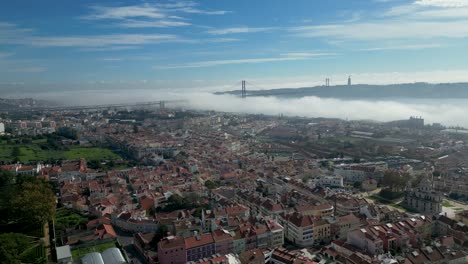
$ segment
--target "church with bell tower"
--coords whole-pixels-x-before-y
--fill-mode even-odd
[[[429,177],[424,178],[417,188],[411,188],[409,183],[408,187],[407,185],[404,201],[405,206],[419,212],[423,214],[438,214],[442,212],[442,195],[438,192],[434,191],[433,187],[432,182]]]

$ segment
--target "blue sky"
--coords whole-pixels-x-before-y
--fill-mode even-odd
[[[0,2],[0,92],[111,89],[141,88],[146,89],[178,89],[232,90],[240,80],[246,79],[260,88],[304,86],[322,84],[326,77],[330,77],[333,84],[344,84],[349,74],[356,83],[393,83],[418,81],[437,82],[449,82],[468,81],[468,0],[216,0],[174,1],[164,0],[142,1],[110,1],[16,0]]]

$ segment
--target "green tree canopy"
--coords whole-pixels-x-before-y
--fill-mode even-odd
[[[356,189],[361,189],[362,187],[362,182],[361,181],[357,181],[353,183],[353,187]]]
[[[23,263],[20,259],[22,253],[31,247],[31,243],[30,238],[23,234],[13,233],[6,233],[4,234],[0,234],[0,258],[2,263],[12,263],[10,264]]]
[[[406,186],[409,180],[410,180],[410,176],[409,175],[404,173],[402,174],[396,171],[392,171],[390,170],[386,172],[385,172],[383,177],[382,180],[382,186],[387,187],[390,191],[395,192],[399,192],[403,190]]]
[[[6,186],[14,184],[15,180],[15,176],[12,172],[5,170],[0,170],[0,187]]]
[[[56,203],[55,196],[49,184],[39,181],[34,182],[23,182],[15,193],[11,199],[11,203],[10,206],[13,213],[17,220],[22,221],[29,222],[44,223],[52,219],[55,213]]]
[[[205,182],[205,187],[206,187],[211,190],[216,188],[217,187],[216,183],[212,182],[214,181],[208,180],[206,181]]]
[[[69,139],[76,140],[78,139],[78,133],[75,129],[68,127],[62,127],[58,129],[57,133],[58,135]]]

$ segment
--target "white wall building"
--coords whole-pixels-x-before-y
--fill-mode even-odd
[[[334,172],[338,175],[342,176],[346,182],[350,182],[363,181],[364,179],[369,177],[373,179],[376,174],[386,171],[388,168],[388,164],[385,162],[367,162],[369,163],[346,164],[340,164],[334,166]]]
[[[343,178],[344,177],[338,176],[327,176],[319,178],[316,184],[318,186],[325,187],[329,187],[340,188],[344,187]]]

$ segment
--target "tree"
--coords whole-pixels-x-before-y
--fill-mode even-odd
[[[390,191],[394,192],[398,192],[403,190],[406,186],[406,185],[410,178],[410,176],[406,174],[400,174],[400,173],[396,171],[392,171],[388,170],[390,171],[385,172],[383,177],[382,180],[382,186],[389,188]]]
[[[12,148],[11,156],[15,158],[18,158],[21,154],[20,148],[17,146],[16,146]]]
[[[72,140],[77,140],[78,138],[78,133],[75,129],[68,127],[61,127],[63,128],[59,128],[57,132],[58,135]]]
[[[157,248],[157,244],[166,236],[167,236],[168,230],[168,226],[167,226],[163,224],[161,225],[160,225],[158,230],[155,234],[152,240],[149,244],[152,248]]]
[[[205,182],[205,187],[211,190],[216,188],[217,187],[216,183],[212,182],[214,181],[208,180]]]
[[[16,220],[34,223],[39,223],[43,224],[52,219],[55,213],[56,203],[55,196],[49,184],[40,181],[32,182],[27,181],[21,184],[11,199],[10,207]]]
[[[21,254],[26,250],[31,247],[30,239],[26,235],[14,233],[6,233],[0,235],[0,258],[2,261],[2,263],[9,263],[14,264],[18,263],[19,264],[23,262],[20,259]]]
[[[357,181],[353,183],[353,187],[356,189],[361,189],[362,187],[362,182],[358,181]]]
[[[6,186],[14,184],[15,179],[15,175],[9,171],[4,170],[0,170],[0,187]]]
[[[419,174],[415,176],[411,183],[411,185],[413,188],[419,186],[422,181],[425,177],[425,175],[423,174]]]
[[[168,199],[167,204],[165,208],[166,211],[171,211],[183,209],[185,208],[185,203],[184,198],[177,194],[172,194]]]

